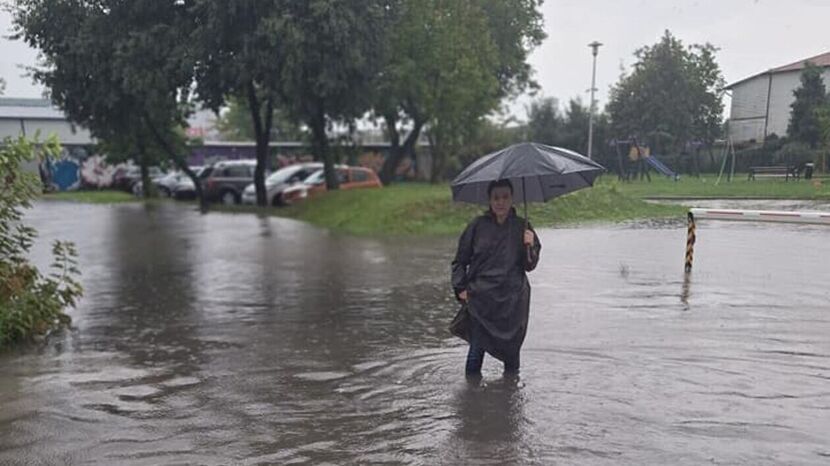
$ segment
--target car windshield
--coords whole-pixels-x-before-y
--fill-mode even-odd
[[[316,171],[312,174],[307,177],[304,181],[305,184],[312,185],[319,184],[324,181],[324,170],[321,169]]]
[[[293,175],[303,168],[302,166],[296,165],[283,168],[271,174],[266,180],[266,184],[273,185],[284,183]]]

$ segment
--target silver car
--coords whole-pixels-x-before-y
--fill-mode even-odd
[[[172,197],[175,189],[179,185],[185,180],[191,183],[187,174],[182,171],[174,171],[152,180],[160,195],[167,197]],[[140,180],[133,185],[133,193],[138,196],[143,195],[143,184]],[[198,174],[202,167],[189,167],[194,173]]]
[[[170,186],[171,197],[178,199],[194,199],[196,196],[195,186],[189,176],[185,175],[177,180],[177,181]],[[205,167],[191,167],[192,170],[197,177],[200,177],[202,172],[205,170]]]
[[[285,205],[282,201],[282,192],[292,185],[302,182],[310,175],[323,167],[323,163],[300,163],[285,167],[273,173],[265,180],[266,190],[266,200],[269,205],[276,206]],[[256,194],[254,185],[250,184],[244,189],[242,197],[242,202],[246,204],[256,204]]]

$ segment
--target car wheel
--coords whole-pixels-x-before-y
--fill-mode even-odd
[[[170,198],[171,196],[172,198],[172,194],[169,188],[163,186],[159,186],[158,188],[159,192],[162,196]]]
[[[233,191],[226,191],[221,195],[221,200],[222,204],[227,205],[234,205],[239,203],[237,196]]]
[[[275,207],[282,207],[286,205],[282,195],[282,193],[276,193],[272,199],[272,206]]]

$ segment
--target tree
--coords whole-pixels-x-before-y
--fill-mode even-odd
[[[560,113],[558,100],[554,98],[545,98],[531,103],[528,109],[527,138],[528,140],[549,145],[556,145],[560,144],[564,121],[563,117]]]
[[[243,105],[249,111],[252,135],[256,143],[256,165],[254,181],[258,206],[267,206],[267,197],[264,182],[275,115],[283,92],[282,68],[284,64],[283,45],[295,24],[289,13],[288,0],[194,0],[192,11],[196,24],[191,36],[196,62],[196,87],[199,97],[206,105],[217,113],[229,100]]]
[[[41,51],[43,62],[33,72],[34,78],[48,88],[52,99],[73,121],[89,129],[92,135],[110,147],[132,148],[143,167],[145,186],[150,185],[146,169],[149,154],[160,150],[193,180],[198,195],[204,205],[200,181],[187,165],[184,155],[186,142],[181,131],[191,110],[189,102],[193,63],[186,45],[188,17],[186,4],[178,1],[137,0],[129,2],[102,0],[98,2],[67,2],[59,0],[17,0],[14,9],[15,36]]]
[[[413,155],[416,142],[427,123],[435,133],[437,120],[448,122],[448,115],[465,113],[463,122],[456,126],[474,125],[479,118],[495,109],[500,99],[535,86],[531,78],[531,70],[526,57],[544,38],[538,0],[464,0],[456,3],[431,0],[403,0],[393,19],[395,23],[389,30],[389,49],[382,72],[376,85],[375,114],[383,119],[391,143],[390,154],[384,162],[380,175],[385,184],[391,182],[396,169],[404,155]],[[467,88],[464,93],[477,95],[478,99],[468,99],[474,103],[466,113],[443,107],[441,116],[431,113],[436,107],[436,94],[449,95],[448,86],[464,87],[463,80],[473,75],[472,85],[485,82],[479,78],[487,75],[485,86]],[[444,164],[443,153],[453,149],[432,147],[438,156],[436,168]],[[431,141],[438,142],[446,137],[435,134]],[[479,55],[461,56],[462,49]],[[440,83],[445,89],[436,90],[435,83]],[[450,30],[455,20],[456,31]],[[403,131],[408,131],[402,142]],[[470,16],[459,14],[466,11]]]
[[[537,1],[515,0],[446,2],[411,0],[401,3],[400,14],[395,17],[396,23],[390,30],[390,52],[379,81],[375,113],[382,117],[391,143],[390,155],[385,161],[380,175],[384,182],[389,182],[404,154],[412,154],[415,143],[426,123],[435,117],[428,114],[426,106],[435,96],[430,84],[437,81],[448,84],[446,72],[456,66],[456,57],[444,50],[449,42],[444,42],[439,22],[459,11],[467,10],[476,14],[475,18],[453,16],[459,29],[453,40],[460,40],[463,36],[462,31],[477,22],[479,36],[467,35],[467,40],[482,40],[484,46],[490,47],[489,56],[480,56],[479,64],[490,72],[499,85],[496,94],[500,97],[523,90],[532,84],[529,67],[526,62],[526,56],[544,37]],[[480,96],[489,106],[478,117],[491,112],[499,101],[486,93]],[[409,131],[402,145],[400,141],[404,128]],[[476,44],[460,45],[472,50]],[[450,60],[445,62],[435,62],[441,57]],[[467,124],[475,124],[475,118],[468,119]]]
[[[526,132],[528,140],[566,148],[581,153],[585,153],[587,146],[590,111],[579,98],[570,99],[563,115],[560,111],[557,100],[553,98],[546,98],[532,102],[528,110],[528,120]],[[604,113],[594,115],[594,139],[597,150],[598,158],[602,158],[603,148],[608,139],[608,116]]]
[[[635,52],[636,61],[630,74],[624,74],[612,89],[607,109],[614,134],[618,137],[638,136],[641,142],[649,145],[656,151],[680,151],[689,142],[696,140],[711,143],[720,133],[723,106],[722,101],[722,89],[724,82],[720,69],[715,60],[715,53],[718,49],[709,44],[686,46],[666,30],[659,43],[641,48]]]
[[[822,77],[823,68],[808,62],[800,76],[801,86],[793,92],[795,99],[791,105],[792,110],[788,127],[787,133],[790,138],[809,145],[811,149],[816,149],[822,139],[821,109],[827,105],[829,101]]]
[[[577,98],[569,101],[562,130],[561,139],[558,145],[581,153],[587,152],[587,145],[590,114],[590,109],[582,104],[581,100]],[[601,129],[601,118],[597,118],[596,121],[594,139],[597,141],[603,141],[603,136]]]
[[[28,256],[37,234],[36,230],[23,223],[23,209],[31,207],[31,201],[37,197],[40,191],[40,183],[36,176],[21,169],[23,163],[34,159],[36,150],[55,156],[61,151],[57,139],[52,139],[41,145],[21,137],[16,140],[7,138],[0,143],[0,208],[0,347],[38,335],[67,325],[72,321],[64,312],[66,308],[73,307],[82,293],[81,285],[77,281],[78,273],[75,248],[72,243],[56,241],[52,248],[53,261],[50,274],[46,275],[28,261]]]
[[[227,100],[227,108],[221,113],[217,122],[217,128],[224,139],[234,141],[248,141],[255,140],[254,124],[251,112],[245,99],[232,97]],[[305,134],[300,125],[290,119],[285,111],[279,108],[275,108],[273,113],[270,140],[297,141],[305,138]]]
[[[394,9],[385,0],[318,0],[296,1],[286,0],[282,3],[283,19],[271,25],[279,31],[279,52],[271,59],[281,62],[279,77],[284,102],[291,115],[299,121],[303,121],[310,130],[313,155],[324,163],[326,185],[329,190],[338,188],[333,158],[329,145],[327,129],[336,123],[348,123],[365,114],[370,107],[373,81],[379,72],[386,49],[384,41]]]

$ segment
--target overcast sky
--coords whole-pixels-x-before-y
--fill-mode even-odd
[[[830,51],[830,36],[827,32],[827,21],[830,16],[830,0],[547,0],[543,6],[547,39],[533,54],[530,60],[536,71],[536,78],[542,88],[543,95],[557,97],[564,103],[571,97],[582,96],[587,105],[591,74],[591,55],[587,43],[597,40],[605,44],[600,49],[597,68],[598,99],[600,107],[605,104],[609,86],[619,78],[621,66],[630,66],[633,61],[633,53],[638,47],[656,42],[667,28],[685,43],[710,42],[721,49],[717,57],[726,81],[732,82],[773,67]],[[0,42],[0,76],[7,81],[5,97],[37,97],[42,91],[21,74],[20,65],[34,65],[37,53],[23,44],[2,38]],[[529,98],[524,97],[510,105],[519,118],[525,118],[524,107]],[[9,31],[10,18],[6,11],[0,11],[0,30]]]

